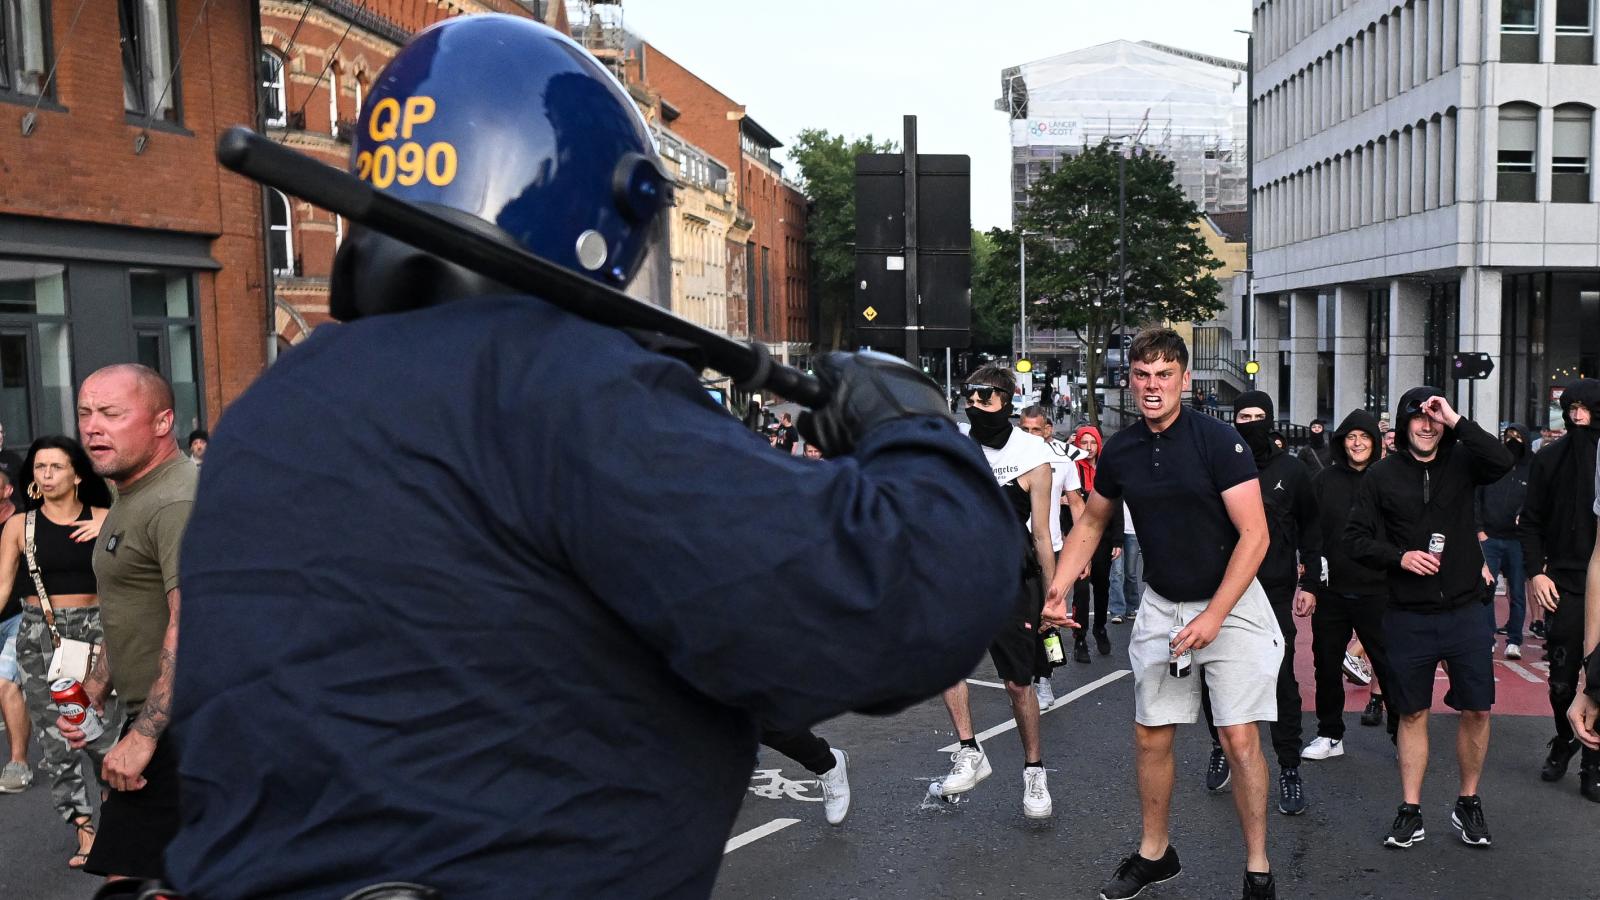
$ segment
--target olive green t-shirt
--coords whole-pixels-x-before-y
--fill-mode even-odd
[[[93,559],[111,683],[131,713],[139,710],[158,674],[161,650],[169,619],[167,592],[177,588],[179,549],[195,496],[199,468],[182,455],[156,468],[118,493],[96,541]]]

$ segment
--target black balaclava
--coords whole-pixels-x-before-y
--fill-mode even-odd
[[[1251,450],[1259,467],[1278,451],[1272,442],[1271,436],[1275,429],[1273,403],[1269,395],[1260,391],[1249,391],[1241,394],[1234,401],[1235,418],[1240,410],[1252,407],[1261,408],[1266,414],[1266,418],[1260,421],[1242,424],[1235,421],[1235,427]]]
[[[1326,432],[1327,424],[1323,419],[1317,418],[1312,421],[1312,425],[1322,425],[1323,431],[1319,432],[1314,430],[1309,433],[1309,446],[1315,449],[1322,449],[1326,443]]]
[[[991,412],[969,405],[965,411],[970,426],[969,433],[972,438],[982,445],[1001,450],[1009,439],[1012,428],[1009,411],[1003,404],[1001,409]]]

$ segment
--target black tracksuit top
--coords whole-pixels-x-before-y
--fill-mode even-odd
[[[1481,573],[1483,560],[1475,529],[1474,487],[1495,482],[1513,467],[1511,455],[1494,436],[1464,417],[1452,429],[1447,429],[1433,461],[1422,464],[1403,448],[1370,466],[1358,489],[1356,501],[1344,534],[1345,551],[1357,562],[1385,570],[1391,606],[1416,612],[1442,612],[1487,598]],[[1432,533],[1444,534],[1446,542],[1438,575],[1418,576],[1399,567],[1404,552],[1427,549]],[[1407,427],[1402,417],[1396,427]]]
[[[1323,536],[1323,552],[1328,564],[1328,591],[1336,594],[1380,597],[1388,592],[1385,571],[1359,563],[1347,553],[1342,540],[1365,470],[1358,471],[1350,466],[1344,446],[1345,437],[1353,430],[1364,430],[1371,439],[1374,457],[1378,452],[1380,433],[1376,418],[1361,409],[1346,417],[1332,437],[1331,450],[1332,464],[1317,474],[1311,483],[1318,506],[1320,530]]]

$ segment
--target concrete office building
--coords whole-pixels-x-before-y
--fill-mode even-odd
[[[1486,425],[1505,419],[1545,423],[1565,378],[1600,373],[1600,201],[1590,170],[1595,153],[1594,110],[1600,99],[1592,0],[1255,0],[1253,7],[1254,297],[1235,312],[1238,329],[1253,329],[1262,387],[1278,396],[1283,414],[1300,423],[1360,407],[1386,411],[1407,387],[1426,382],[1446,388],[1461,408]],[[1450,361],[1457,351],[1486,351],[1497,366],[1486,381],[1452,383]]]

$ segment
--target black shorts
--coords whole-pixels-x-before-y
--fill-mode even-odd
[[[1048,674],[1039,628],[1044,601],[1044,587],[1041,574],[1029,574],[1023,578],[1015,610],[1002,631],[992,642],[989,649],[991,659],[1001,679],[1012,684],[1025,685],[1031,684],[1041,668]]]
[[[1437,664],[1444,661],[1450,685],[1444,702],[1455,709],[1466,711],[1490,711],[1496,697],[1493,667],[1494,625],[1492,606],[1474,602],[1447,612],[1421,613],[1390,607],[1385,611],[1383,629],[1389,677],[1383,681],[1385,697],[1392,710],[1403,715],[1425,710],[1431,707]]]
[[[143,773],[147,785],[136,791],[110,790],[101,810],[101,817],[92,850],[84,867],[85,871],[102,876],[119,875],[147,879],[164,878],[163,859],[166,848],[179,829],[179,778],[176,754],[171,737],[163,735]]]

